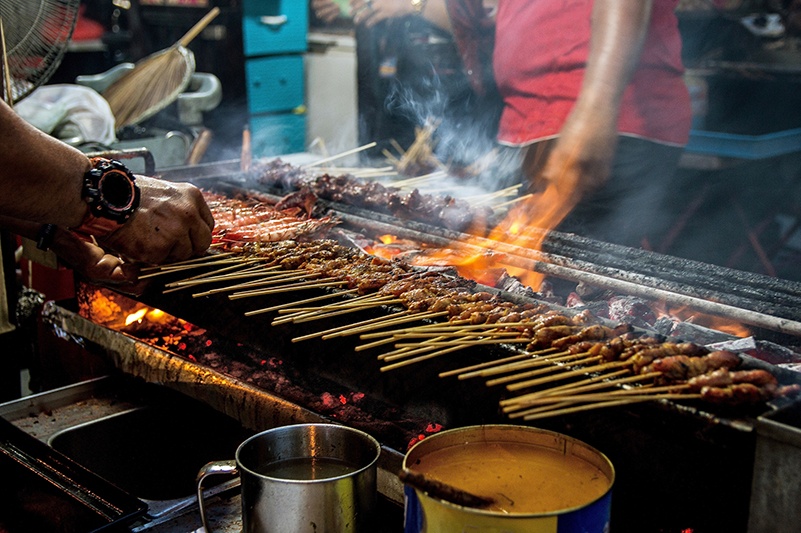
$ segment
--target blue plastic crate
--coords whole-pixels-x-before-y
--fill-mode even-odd
[[[763,159],[801,151],[801,128],[800,128],[759,135],[747,135],[695,130],[691,130],[689,141],[685,149],[688,152],[744,159]]]

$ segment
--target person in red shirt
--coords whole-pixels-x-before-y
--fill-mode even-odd
[[[576,204],[557,229],[634,247],[661,234],[668,218],[660,209],[688,137],[691,121],[690,98],[684,82],[681,58],[681,39],[674,10],[679,0],[498,0],[491,70],[504,103],[498,134],[499,144],[520,150],[522,175],[527,179],[532,191],[543,190],[548,184],[555,186],[570,205]],[[475,39],[485,39],[486,22],[464,14],[487,14],[479,8],[482,0],[447,0],[458,44],[466,55],[476,48]]]

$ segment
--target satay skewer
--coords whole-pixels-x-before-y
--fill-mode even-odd
[[[503,358],[476,364],[447,371],[440,373],[439,376],[443,378],[457,376],[461,379],[465,379],[475,376],[468,375],[483,369],[495,367],[495,366],[526,359],[533,357],[532,352],[525,352]],[[465,378],[460,377],[463,375],[469,376]]]
[[[321,159],[311,163],[302,166],[304,169],[317,166],[338,159],[363,151],[376,146],[378,142],[372,142],[353,149],[345,151],[335,155]]]
[[[379,368],[381,372],[384,372],[411,365],[423,361],[429,360],[433,358],[466,348],[466,346],[456,346],[447,348],[411,359],[406,359],[402,361]]]
[[[538,386],[547,383],[594,372],[601,372],[609,369],[613,369],[631,365],[631,361],[616,361],[588,367],[565,372],[552,376],[548,376],[541,378],[513,383],[506,386],[507,390],[514,391],[529,387]]]
[[[347,294],[357,293],[359,289],[352,289],[348,290],[339,291],[298,301],[291,302],[254,310],[243,313],[246,316],[251,316],[276,311],[296,305],[310,303],[327,299],[340,297]]]
[[[529,399],[549,395],[556,394],[572,388],[580,389],[581,387],[593,385],[602,385],[606,387],[617,386],[618,383],[627,383],[629,379],[641,379],[641,376],[632,376],[629,367],[624,369],[606,374],[590,376],[582,380],[561,385],[550,387],[547,389],[501,400],[500,403],[501,407],[509,406],[524,402]]]
[[[556,363],[573,361],[571,360],[586,358],[589,353],[586,352],[575,354],[561,355],[553,357],[530,358],[527,360],[511,362],[458,375],[460,380],[463,380],[478,377],[486,377],[529,368],[550,365],[556,366]]]
[[[524,408],[532,402],[540,398],[559,397],[563,394],[575,394],[619,386],[653,378],[662,375],[657,372],[638,375],[624,375],[629,374],[629,370],[624,370],[609,374],[611,379],[604,379],[599,381],[600,377],[595,377],[595,382],[575,386],[572,383],[567,385],[551,388],[537,393],[531,393],[503,400],[500,403],[503,411],[508,412]],[[613,373],[623,377],[612,376]]]
[[[514,375],[497,378],[486,381],[486,386],[494,386],[509,383],[516,382],[520,380],[557,372],[564,372],[571,367],[585,365],[598,362],[604,359],[600,356],[593,356],[571,361],[566,361],[562,363],[550,365],[546,367],[519,373]]]
[[[429,319],[439,317],[447,314],[447,310],[440,312],[413,312],[413,315],[407,318],[391,319],[364,326],[359,326],[346,330],[341,331],[331,335],[327,335],[322,338],[329,338],[341,336],[347,336],[357,334],[375,329],[410,321]]]
[[[286,276],[265,276],[264,272],[253,273],[258,279],[243,283],[212,289],[206,291],[192,294],[194,298],[198,298],[212,295],[238,291],[236,294],[240,294],[242,289],[256,290],[258,287],[262,288],[277,285],[282,286],[286,286],[287,282],[293,282],[305,280],[311,281],[319,278],[319,275],[309,275],[305,273]],[[251,275],[245,275],[238,279],[245,279]]]
[[[261,296],[294,291],[299,290],[304,290],[335,287],[345,285],[349,282],[343,280],[341,281],[330,281],[322,282],[316,281],[299,283],[287,285],[281,287],[238,292],[230,295],[227,297],[232,300]]]
[[[523,420],[528,421],[584,411],[606,408],[650,401],[665,400],[687,400],[700,398],[701,394],[671,394],[667,394],[648,396],[642,396],[589,404],[552,410],[543,412],[534,413],[524,416]]]

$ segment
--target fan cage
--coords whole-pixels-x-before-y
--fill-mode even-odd
[[[12,103],[19,102],[35,89],[48,81],[60,64],[66,52],[77,22],[80,0],[0,0],[0,17],[2,17],[7,55],[8,69],[10,74]]]

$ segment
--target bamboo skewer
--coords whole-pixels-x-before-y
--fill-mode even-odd
[[[494,210],[492,211],[497,211],[503,208],[516,203],[527,200],[533,196],[531,193],[526,195],[522,196],[515,199],[500,203],[501,204],[496,204],[490,207]]]
[[[402,318],[383,321],[379,323],[357,327],[346,331],[337,332],[336,334],[328,335],[322,338],[327,338],[357,334],[375,329],[378,327],[385,327],[388,325],[393,325],[410,321],[434,318],[447,314],[447,310],[442,312],[420,313],[415,313],[414,315],[407,318]]]
[[[299,337],[292,338],[292,342],[299,342],[323,336],[363,325],[374,324],[378,319],[374,318],[351,324],[349,324],[313,333]],[[394,318],[402,317],[408,315],[412,311],[406,310],[389,315],[388,317],[378,317],[385,320],[390,320]]]
[[[573,388],[579,388],[585,386],[599,384],[604,384],[608,386],[614,386],[615,379],[616,377],[630,375],[621,379],[626,379],[631,378],[630,374],[630,370],[628,368],[603,375],[591,376],[586,379],[549,388],[546,390],[530,393],[501,401],[500,404],[503,407],[517,404],[532,398],[560,393]]]
[[[358,333],[362,331],[368,331],[372,329],[380,328],[405,322],[432,318],[439,315],[439,313],[418,313],[407,309],[390,315],[371,319],[326,330],[299,337],[293,338],[291,342],[297,342],[317,337],[340,336],[344,336]]]
[[[351,294],[358,292],[358,289],[351,289],[349,290],[333,292],[329,294],[313,297],[298,301],[281,304],[265,308],[262,308],[246,312],[244,316],[252,316],[288,308],[295,305],[302,304],[311,303],[337,297],[341,297],[342,295]]]
[[[486,382],[486,386],[494,386],[503,384],[516,382],[520,380],[557,372],[563,372],[568,368],[597,362],[603,360],[602,356],[595,356],[582,358],[576,361],[569,361],[558,365],[554,364],[545,368],[541,368],[490,380]]]
[[[570,407],[563,408],[542,412],[532,413],[521,418],[528,421],[562,415],[585,411],[650,401],[673,399],[682,399],[687,400],[700,398],[701,394],[661,394],[663,395],[643,396],[635,397]]]
[[[577,354],[561,355],[554,357],[544,357],[530,358],[527,360],[511,362],[504,364],[478,370],[459,375],[459,380],[469,379],[475,377],[488,377],[513,371],[548,365],[554,365],[559,362],[568,362],[575,359],[586,358],[587,353],[581,353]]]
[[[308,168],[317,166],[323,163],[325,163],[363,151],[376,146],[378,142],[372,142],[367,144],[332,156],[325,158],[319,160],[302,166],[302,168]]]
[[[193,294],[193,297],[196,298],[235,291],[239,289],[254,289],[257,287],[268,287],[274,285],[284,284],[288,282],[313,279],[319,277],[315,275],[301,274],[286,276],[281,275],[270,278],[264,278],[265,271],[256,273],[238,276],[234,276],[227,278],[231,280],[238,279],[244,279],[248,277],[258,277],[259,279],[224,287],[217,288],[202,292]],[[225,281],[226,279],[214,280],[213,282]]]
[[[426,343],[435,346],[444,347],[461,345],[470,346],[501,344],[530,343],[530,339],[511,338],[511,339],[502,338],[496,339],[495,338],[471,339],[460,338],[458,339],[444,340],[430,343]],[[415,343],[398,343],[397,347],[415,346]]]
[[[604,401],[621,397],[631,397],[661,395],[668,393],[683,397],[691,395],[680,390],[689,388],[689,384],[678,385],[654,386],[649,387],[645,386],[628,389],[618,389],[613,391],[597,393],[590,393],[547,396],[531,401],[529,405],[545,404],[563,402],[591,402]]]
[[[402,361],[379,368],[381,372],[385,372],[427,360],[465,348],[467,346],[455,346],[448,348],[442,349],[432,353],[411,359],[406,359]]]
[[[506,388],[511,391],[519,390],[524,388],[536,386],[555,381],[593,372],[600,372],[608,369],[619,368],[623,366],[629,366],[633,363],[629,361],[615,361],[617,362],[606,363],[566,372],[553,376],[546,376],[546,377],[509,384]]]
[[[561,398],[565,395],[576,394],[608,388],[643,380],[643,378],[649,379],[661,375],[661,373],[655,372],[653,373],[641,374],[606,380],[589,384],[568,388],[558,387],[559,390],[552,389],[538,393],[529,394],[505,400],[500,402],[504,412],[512,412],[527,407],[542,398],[557,397]]]
[[[304,290],[331,287],[335,287],[347,284],[348,281],[340,281],[318,282],[316,281],[292,284],[274,288],[245,291],[234,293],[227,297],[231,300],[261,296],[299,290]]]
[[[475,377],[469,374],[486,368],[490,368],[499,365],[521,360],[527,359],[531,357],[531,353],[523,353],[495,360],[468,366],[440,373],[439,377],[443,378],[447,377],[458,376],[459,379],[468,379],[460,377],[463,375],[468,375],[468,377]]]
[[[381,301],[378,303],[366,303],[362,306],[356,306],[326,313],[313,312],[303,313],[274,320],[272,324],[276,325],[290,322],[295,323],[301,323],[315,321],[321,319],[325,319],[336,316],[369,310],[384,305]],[[385,317],[377,317],[381,318]]]

